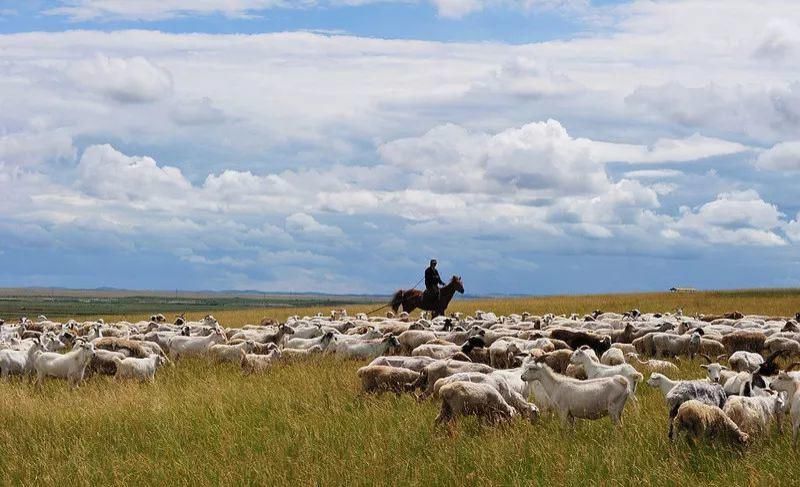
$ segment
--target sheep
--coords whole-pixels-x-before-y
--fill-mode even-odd
[[[800,431],[800,379],[791,376],[786,372],[780,372],[777,376],[770,384],[770,389],[786,393],[786,403],[789,407],[789,412],[792,425],[792,430],[793,448],[797,449],[798,435]]]
[[[337,339],[333,331],[328,331],[321,336],[313,338],[292,338],[286,341],[286,348],[303,349],[308,349],[318,345],[325,351],[330,345],[333,342]]]
[[[357,374],[362,382],[362,390],[366,393],[389,391],[397,393],[413,391],[413,385],[419,377],[420,373],[406,368],[377,365],[368,365],[358,369]]]
[[[417,399],[424,399],[432,394],[435,383],[438,379],[452,375],[459,372],[474,372],[489,373],[495,370],[491,367],[484,364],[465,362],[449,359],[438,360],[424,367],[420,372],[420,376],[414,385],[415,389],[421,387],[423,390]]]
[[[276,349],[266,355],[248,354],[241,352],[241,356],[240,366],[244,375],[249,375],[263,372],[269,369],[274,362],[282,357],[282,353],[280,349]]]
[[[700,367],[706,369],[709,382],[724,384],[738,373],[729,370],[727,366],[722,365],[717,362],[713,362],[706,354],[699,354],[700,357],[708,362],[708,364],[701,364]],[[720,358],[725,356],[721,356],[717,358]]]
[[[440,412],[435,420],[436,424],[448,423],[459,416],[468,415],[475,415],[482,419],[487,420],[491,423],[495,423],[509,420],[515,416],[515,410],[507,403],[496,389],[489,384],[458,381],[443,386],[439,391],[442,401]]]
[[[33,366],[37,374],[36,381],[36,386],[41,386],[44,378],[49,376],[67,379],[71,388],[77,388],[84,376],[85,370],[95,353],[93,344],[82,341],[77,344],[73,350],[65,354],[60,354],[52,352],[37,352],[34,357]]]
[[[711,356],[717,356],[725,353],[725,346],[720,342],[714,339],[706,338],[702,338],[700,345],[699,353],[705,354]]]
[[[401,345],[401,349],[400,353],[407,354],[411,354],[412,350],[421,345],[432,340],[436,339],[436,335],[433,331],[413,330],[408,330],[398,334],[397,339]]]
[[[781,432],[781,418],[785,404],[786,393],[782,392],[771,396],[749,397],[734,396],[728,399],[722,409],[739,427],[743,431],[749,435],[753,436],[767,432],[774,420],[777,424],[778,431]]]
[[[411,356],[428,356],[437,359],[444,359],[449,357],[456,353],[461,352],[468,356],[475,347],[484,347],[484,342],[482,338],[476,336],[468,339],[466,343],[460,347],[453,344],[449,344],[427,343],[419,346],[411,352]]]
[[[215,344],[224,343],[227,341],[224,334],[220,328],[214,328],[213,334],[203,337],[198,337],[176,336],[170,339],[169,344],[169,349],[170,359],[174,361],[183,356],[198,356],[205,355],[210,347]]]
[[[14,350],[10,349],[0,350],[0,377],[7,379],[9,375],[26,375],[32,372],[34,356],[43,349],[39,339],[33,338],[27,350]]]
[[[538,418],[539,412],[538,408],[533,404],[528,402],[525,397],[512,387],[504,376],[492,374],[484,374],[477,372],[462,372],[437,380],[434,386],[434,397],[438,397],[440,389],[447,384],[459,381],[488,384],[496,389],[507,403],[515,409],[517,413],[527,418],[532,422]]]
[[[88,378],[95,374],[108,375],[112,376],[116,374],[117,368],[116,358],[123,359],[128,356],[120,352],[114,352],[102,349],[95,349],[95,353],[86,369],[85,378]]]
[[[574,352],[571,359],[571,363],[583,366],[588,379],[592,379],[604,377],[612,377],[615,375],[621,375],[628,380],[631,394],[635,394],[637,385],[643,378],[642,374],[629,364],[625,363],[613,366],[605,365],[594,361],[591,356],[587,353],[588,347],[584,346]]]
[[[315,354],[319,354],[323,352],[323,348],[319,345],[315,345],[307,349],[303,349],[285,348],[281,349],[281,359],[292,359],[303,358],[308,357]],[[263,355],[270,352],[258,352],[258,354]],[[270,345],[276,348],[273,344],[269,344]],[[259,344],[256,344],[257,347]]]
[[[416,372],[420,372],[426,366],[436,361],[437,360],[426,356],[411,357],[401,356],[379,356],[372,361],[369,365],[378,365],[396,367],[400,367],[412,370]]]
[[[285,324],[281,324],[274,333],[268,333],[260,338],[259,342],[264,343],[274,343],[280,347],[286,339],[287,335],[294,335],[294,329],[290,327]]]
[[[535,358],[535,362],[547,364],[554,372],[564,374],[570,364],[570,360],[572,355],[572,350],[555,350],[555,351],[544,354],[539,357]]]
[[[678,381],[672,380],[663,374],[655,372],[653,374],[652,372],[647,382],[648,385],[661,391],[662,395],[666,396],[675,386],[684,381]]]
[[[702,380],[693,380],[689,381],[678,381],[671,386],[665,396],[669,412],[669,421],[668,438],[672,440],[674,432],[674,425],[673,421],[681,404],[690,400],[697,400],[705,404],[716,406],[721,408],[724,404],[726,400],[726,395],[721,385]],[[662,375],[664,383],[669,379]]]
[[[143,343],[127,339],[112,337],[104,337],[96,339],[92,342],[95,348],[126,353],[131,356],[138,358],[145,358],[150,355],[149,351],[141,344]]]
[[[757,371],[759,369],[760,365],[764,363],[764,358],[760,355],[761,354],[743,351],[736,351],[729,356],[728,362],[732,370],[739,372],[748,372],[752,373]]]
[[[626,363],[623,353],[620,349],[614,348],[612,347],[603,354],[600,359],[601,364],[613,366],[614,365],[620,365]]]
[[[747,444],[749,440],[749,435],[741,430],[725,413],[720,407],[708,404],[695,400],[690,400],[681,404],[670,427],[678,431],[686,431],[690,438],[708,437],[712,438],[721,437],[727,437],[736,441],[743,445]],[[675,439],[672,435],[669,439]]]
[[[550,338],[561,340],[567,343],[571,348],[576,349],[585,345],[593,349],[598,356],[602,356],[603,353],[611,347],[611,338],[608,336],[600,336],[593,333],[589,333],[581,331],[576,331],[562,328],[550,330]]]
[[[240,362],[241,358],[241,352],[248,353],[252,353],[256,342],[248,340],[239,344],[235,345],[216,344],[212,345],[208,348],[208,353],[216,363],[226,362]]]
[[[366,340],[353,343],[345,342],[337,349],[337,356],[348,359],[361,359],[363,360],[372,359],[387,352],[392,347],[399,347],[399,343],[394,335],[388,335],[382,339]]]
[[[800,356],[800,342],[790,338],[772,336],[765,341],[764,345],[764,349],[766,353],[784,352],[788,355],[795,356]]]
[[[147,358],[132,358],[132,357],[121,359],[116,357],[117,371],[116,369],[115,379],[136,379],[143,381],[154,382],[156,369],[165,364],[165,358],[157,355],[152,355]]]
[[[727,353],[731,354],[737,351],[744,351],[758,353],[764,348],[764,344],[766,340],[766,336],[762,331],[738,330],[724,336],[720,340],[726,349]]]
[[[629,353],[625,355],[628,359],[633,361],[632,365],[636,366],[637,364],[640,368],[644,368],[646,371],[653,372],[673,372],[677,373],[679,370],[677,366],[671,362],[667,361],[651,359],[643,362],[636,353]]]
[[[539,381],[548,395],[550,402],[560,416],[562,423],[574,426],[574,419],[598,419],[608,415],[616,426],[620,424],[624,407],[630,394],[630,387],[627,379],[619,375],[583,381],[556,374],[545,364],[533,363],[527,365],[520,378],[526,382]]]
[[[659,333],[653,334],[654,357],[672,357],[680,355],[687,355],[693,359],[695,354],[699,352],[704,331],[697,329],[689,335],[674,335],[666,333]]]

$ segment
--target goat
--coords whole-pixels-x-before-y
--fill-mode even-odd
[[[671,362],[667,361],[651,359],[643,362],[636,353],[629,353],[625,355],[628,359],[633,360],[632,365],[636,366],[637,364],[640,368],[644,368],[646,371],[653,372],[678,372],[679,370],[677,366]]]
[[[786,393],[786,401],[789,406],[789,410],[792,426],[792,430],[793,448],[796,449],[798,440],[798,432],[800,432],[800,379],[792,377],[786,372],[781,372],[770,384],[770,389]]]
[[[629,384],[631,395],[635,394],[637,385],[643,378],[642,374],[629,364],[625,363],[613,366],[605,365],[594,361],[591,356],[587,353],[588,347],[584,346],[574,352],[571,359],[571,363],[583,366],[588,379],[592,379],[604,377],[612,377],[616,375],[620,375],[626,378]]]
[[[774,420],[777,424],[778,431],[781,432],[781,418],[785,404],[786,393],[782,392],[769,396],[747,397],[738,396],[729,397],[722,409],[739,427],[744,432],[751,436],[766,433]]]
[[[77,344],[73,350],[65,354],[60,354],[52,352],[37,352],[34,357],[33,366],[37,374],[36,381],[36,386],[41,386],[45,377],[54,377],[67,379],[71,388],[77,388],[84,377],[85,370],[95,353],[93,344],[81,341]]]
[[[419,377],[419,372],[404,368],[379,365],[369,365],[358,369],[357,374],[362,382],[362,390],[366,393],[389,391],[397,393],[413,391],[413,385]]]
[[[115,360],[117,367],[115,379],[136,379],[144,381],[154,382],[156,370],[165,363],[165,358],[157,355],[153,355],[147,358],[133,358],[131,357],[123,359],[117,358]]]
[[[618,375],[583,381],[556,374],[545,364],[529,363],[520,378],[525,381],[539,381],[548,395],[550,402],[558,413],[563,423],[568,423],[574,427],[574,419],[597,419],[608,415],[614,424],[620,424],[622,417],[622,413],[630,393],[630,387],[628,381],[625,377]]]
[[[434,386],[433,396],[437,397],[441,388],[447,384],[460,381],[466,382],[487,384],[495,388],[505,401],[516,410],[516,412],[533,422],[538,418],[539,412],[537,407],[533,404],[528,402],[520,393],[510,386],[506,378],[500,375],[490,374],[484,374],[477,372],[462,372],[437,380]]]

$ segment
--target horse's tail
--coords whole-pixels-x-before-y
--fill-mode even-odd
[[[393,311],[393,312],[397,313],[398,310],[402,303],[403,299],[404,291],[402,290],[398,290],[393,296],[390,305]]]

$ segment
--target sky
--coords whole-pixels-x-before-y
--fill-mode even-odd
[[[442,276],[461,275],[469,294],[541,294],[663,290],[675,285],[703,288],[800,287],[800,2],[789,0],[92,0],[0,1],[0,286],[114,287],[134,289],[233,290],[385,294],[416,284],[430,258],[437,258]]]

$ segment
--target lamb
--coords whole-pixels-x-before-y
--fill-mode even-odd
[[[758,353],[764,348],[764,344],[766,340],[766,336],[762,331],[739,330],[728,334],[722,337],[721,342],[725,347],[728,354],[731,354],[737,351],[744,351]]]
[[[588,347],[583,346],[574,352],[571,359],[571,363],[583,366],[588,379],[592,379],[604,377],[612,377],[616,375],[621,375],[627,379],[630,389],[632,395],[635,394],[637,385],[643,378],[642,374],[629,364],[624,363],[620,365],[610,366],[593,361],[591,356],[587,353]]]
[[[636,366],[637,365],[649,372],[672,372],[677,373],[679,370],[677,366],[671,362],[667,361],[651,359],[643,362],[636,353],[627,353],[627,358],[632,361],[632,365]]]
[[[626,363],[623,353],[620,349],[614,348],[612,347],[603,354],[600,359],[600,363],[606,365],[612,366],[616,365],[620,365]]]
[[[255,346],[255,342],[251,340],[248,340],[239,344],[235,345],[216,344],[209,347],[208,352],[214,361],[218,363],[225,362],[233,362],[238,363],[241,359],[241,353],[252,353]]]
[[[439,391],[442,401],[440,412],[435,421],[436,424],[448,423],[459,416],[468,415],[475,415],[492,423],[507,421],[514,417],[515,411],[503,398],[495,388],[488,384],[458,381],[443,386]]]
[[[674,425],[673,420],[677,414],[679,407],[685,402],[692,400],[697,400],[705,404],[716,406],[721,408],[724,404],[726,400],[726,395],[721,385],[702,380],[692,380],[690,381],[679,381],[673,385],[665,395],[665,399],[669,410],[669,425],[668,438],[672,440],[674,432]]]
[[[773,421],[777,423],[778,431],[781,432],[781,418],[785,404],[786,393],[782,392],[771,396],[748,397],[735,396],[728,399],[724,406],[723,410],[739,427],[743,431],[751,436],[767,433]]]
[[[282,357],[282,353],[280,349],[276,349],[266,355],[248,354],[241,352],[241,357],[240,366],[244,375],[249,375],[257,373],[261,373],[269,369],[275,361]]]
[[[116,358],[117,370],[116,369],[115,379],[136,379],[142,381],[154,382],[156,370],[165,363],[165,358],[157,355],[151,355],[150,357],[141,359],[128,357],[124,359]]]
[[[397,393],[413,391],[413,385],[419,377],[419,372],[404,368],[379,365],[369,365],[358,369],[357,374],[362,382],[362,390],[366,393],[389,391]]]
[[[203,337],[198,337],[176,336],[170,339],[169,344],[169,349],[170,357],[173,361],[182,356],[201,356],[206,354],[211,346],[215,344],[225,343],[227,341],[223,332],[220,328],[215,328],[211,335]]]
[[[374,366],[379,365],[383,366],[400,367],[412,370],[416,372],[421,372],[424,367],[436,361],[436,359],[424,356],[415,357],[397,356],[379,356],[372,361],[369,365]]]
[[[73,350],[65,354],[60,354],[52,352],[37,352],[34,358],[33,366],[37,374],[36,381],[36,386],[41,386],[44,378],[49,376],[67,379],[72,388],[77,388],[84,376],[85,370],[94,355],[94,345],[80,340]]]
[[[797,449],[798,435],[800,431],[800,379],[792,377],[786,372],[782,372],[770,383],[770,388],[774,390],[786,393],[786,402],[789,406],[789,410],[792,426],[793,448]]]
[[[307,349],[303,349],[285,348],[281,349],[281,359],[292,359],[305,358],[315,354],[319,354],[323,352],[323,348],[319,345],[315,345]],[[258,355],[264,355],[270,352],[260,352],[259,350]],[[274,344],[271,343],[267,345],[273,346],[272,350],[277,349]],[[257,347],[260,344],[256,344]]]
[[[757,371],[759,369],[760,365],[764,363],[764,358],[760,355],[761,354],[743,351],[736,351],[729,356],[728,362],[732,370],[739,372],[748,372],[752,373]]]
[[[573,427],[575,418],[584,419],[597,419],[608,415],[614,424],[620,424],[624,407],[630,394],[630,387],[627,379],[619,375],[583,381],[556,374],[545,364],[529,363],[520,378],[525,381],[539,381],[548,395],[551,405],[556,409],[563,423],[568,423]]]
[[[703,436],[713,438],[722,436],[730,438],[745,446],[749,440],[749,435],[741,430],[725,413],[720,407],[707,404],[697,400],[688,400],[680,405],[672,422],[670,429],[687,432],[691,438],[698,438]],[[670,439],[674,439],[671,434]]]
[[[608,336],[600,336],[593,333],[589,333],[581,331],[576,331],[562,328],[550,330],[550,338],[561,340],[567,343],[571,348],[576,349],[586,345],[593,349],[598,356],[602,356],[603,353],[611,347],[611,338]]]
[[[484,374],[477,372],[462,372],[437,380],[434,386],[434,397],[438,396],[441,389],[444,385],[459,381],[474,383],[482,383],[490,385],[496,389],[507,403],[513,407],[520,415],[527,418],[532,422],[538,418],[539,412],[538,408],[533,404],[528,402],[523,395],[512,387],[504,376],[493,374]]]

